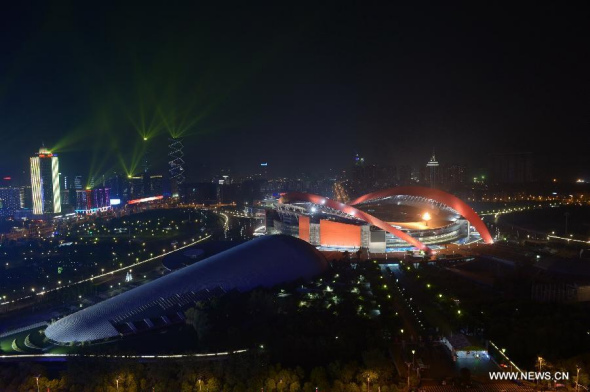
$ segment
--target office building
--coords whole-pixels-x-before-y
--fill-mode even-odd
[[[14,187],[0,187],[0,216],[6,217],[9,216],[14,216],[15,212],[21,208],[21,189]]]
[[[31,184],[33,204],[33,214],[37,215],[61,213],[61,196],[59,180],[59,161],[57,155],[52,153],[43,146],[35,155],[30,158],[31,178]]]
[[[433,154],[431,158],[426,165],[427,169],[427,174],[428,178],[427,180],[431,188],[436,188],[438,181],[438,177],[439,175],[438,170],[439,164],[437,160],[436,159],[434,151],[433,150]]]
[[[529,152],[525,152],[523,153],[503,153],[493,154],[491,157],[491,181],[498,184],[517,184],[528,183],[534,181],[533,170],[533,154]]]

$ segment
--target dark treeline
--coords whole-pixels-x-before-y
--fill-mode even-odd
[[[367,368],[367,364],[354,362],[344,363],[336,361],[324,366],[317,366],[308,371],[300,367],[290,368],[268,364],[268,354],[252,351],[248,353],[236,355],[227,360],[206,362],[194,361],[162,361],[155,363],[115,362],[81,359],[68,362],[66,370],[55,375],[43,365],[31,363],[11,364],[0,364],[0,390],[4,392],[30,392],[37,391],[37,376],[39,376],[39,385],[41,391],[62,392],[117,392],[117,379],[120,392],[156,391],[176,391],[185,392],[207,391],[246,392],[251,391],[312,392],[317,391],[358,392],[366,390],[368,377],[372,391],[380,390],[384,392],[402,390],[403,386],[380,379],[378,373]]]

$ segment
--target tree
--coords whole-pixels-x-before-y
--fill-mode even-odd
[[[363,361],[366,367],[377,373],[377,377],[383,381],[389,381],[391,373],[391,364],[389,360],[384,355],[382,350],[378,349],[374,349],[367,351],[363,352],[362,357],[363,357]]]
[[[277,385],[274,379],[270,378],[268,380],[267,378],[265,385],[265,389],[269,391],[273,391],[276,389]]]
[[[350,383],[355,378],[356,374],[358,371],[358,364],[355,362],[347,362],[342,368],[340,372],[340,379],[344,383]]]
[[[341,382],[343,381],[337,380],[335,380],[333,384],[332,391],[335,392],[345,392],[345,384]]]
[[[359,383],[367,385],[367,390],[369,390],[370,386],[379,379],[379,375],[376,371],[368,369],[365,369],[361,374],[359,378]]]
[[[207,381],[206,386],[208,391],[211,392],[219,392],[221,389],[221,384],[220,380],[215,377],[210,377]]]
[[[353,382],[351,382],[346,385],[346,392],[361,392],[361,390],[357,384]]]
[[[321,391],[325,391],[329,389],[330,385],[327,376],[326,369],[323,367],[316,367],[311,371],[310,378],[311,383]]]

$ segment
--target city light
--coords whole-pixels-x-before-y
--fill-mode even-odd
[[[144,264],[164,257],[169,254],[188,248],[186,247],[194,246],[194,243],[199,243],[208,240],[212,235],[208,235],[203,238],[184,246],[182,246],[162,254],[155,256],[151,253],[149,258],[117,269],[105,272],[101,274],[92,276],[75,282],[71,282],[62,286],[62,281],[58,281],[58,287],[40,292],[36,292],[35,295],[42,295],[77,285],[117,273],[125,271],[130,267]],[[0,305],[6,305],[24,300],[26,299],[33,298],[33,295],[29,295],[7,301],[1,302]]]
[[[0,187],[0,337],[0,390],[217,391],[367,391],[537,390],[590,391],[587,355],[590,351],[590,231],[590,172],[588,162],[587,12],[583,5],[555,2],[549,7],[516,3],[474,14],[472,7],[356,3],[342,6],[291,7],[286,3],[237,7],[214,3],[160,4],[156,7],[100,7],[81,1],[75,7],[39,9],[12,1],[3,23],[4,51],[0,89],[3,104]],[[570,378],[528,380],[558,371]]]

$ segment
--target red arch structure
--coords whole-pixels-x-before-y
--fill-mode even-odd
[[[296,192],[291,192],[282,196],[280,200],[281,203],[287,203],[299,201],[310,202],[319,205],[323,205],[336,210],[346,213],[384,230],[416,247],[429,253],[430,253],[431,249],[421,242],[402,231],[393,227],[387,223],[373,216],[353,207],[322,196],[312,194]]]
[[[394,235],[419,249],[430,253],[431,249],[421,242],[404,232],[377,218],[352,206],[377,199],[395,196],[415,196],[430,199],[445,205],[456,211],[468,221],[471,225],[475,227],[484,241],[489,244],[493,243],[493,239],[484,223],[471,207],[453,195],[436,189],[421,187],[399,187],[387,189],[364,195],[354,200],[348,205],[317,195],[305,193],[295,192],[284,194],[280,199],[280,203],[287,203],[299,201],[306,202],[310,202],[318,205],[322,205],[353,216]]]
[[[401,187],[391,188],[367,194],[352,201],[349,205],[355,205],[381,198],[403,195],[404,196],[415,196],[430,199],[445,205],[456,211],[462,216],[477,230],[484,242],[489,244],[493,243],[493,239],[489,231],[484,223],[474,210],[464,202],[455,196],[446,192],[436,189],[421,187],[411,187]]]

